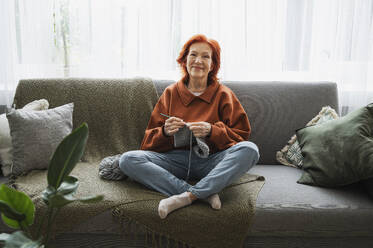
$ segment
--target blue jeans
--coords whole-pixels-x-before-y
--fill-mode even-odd
[[[260,155],[257,147],[254,143],[247,141],[243,141],[225,150],[209,155],[208,158],[201,158],[192,153],[190,173],[190,180],[198,181],[194,186],[185,181],[187,175],[188,169],[189,150],[174,150],[164,153],[140,150],[126,152],[120,157],[119,165],[122,171],[132,179],[150,188],[169,196],[179,194],[188,191],[198,198],[203,199],[208,197],[213,194],[217,193],[247,172],[250,168],[258,162]]]

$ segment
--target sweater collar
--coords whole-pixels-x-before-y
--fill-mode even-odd
[[[181,80],[177,82],[177,90],[182,102],[186,106],[188,106],[195,98],[199,98],[208,103],[211,103],[211,101],[217,90],[219,86],[219,82],[213,82],[212,84],[208,85],[206,89],[201,95],[197,96],[191,93],[187,87],[182,80]]]

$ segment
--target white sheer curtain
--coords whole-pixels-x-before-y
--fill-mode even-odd
[[[0,66],[0,105],[6,105],[10,106],[14,92],[17,80],[18,80],[16,71],[17,55],[16,50],[15,35],[15,26],[13,21],[14,19],[14,10],[12,5],[7,1],[0,1]]]
[[[311,80],[318,79],[334,81],[338,83],[341,110],[343,114],[373,101],[373,1],[367,0],[359,0],[351,1],[347,0],[337,1],[325,1],[319,0],[314,2],[310,8],[312,12],[312,21],[309,28],[303,28],[310,31],[309,64],[308,73]]]
[[[222,48],[222,61],[220,78],[224,80],[291,80],[304,81],[327,80],[337,82],[340,93],[340,100],[342,111],[346,112],[373,101],[373,70],[372,66],[373,48],[373,0],[175,0],[113,0],[109,1],[93,0],[1,0],[0,5],[0,35],[6,39],[0,39],[0,104],[11,103],[12,93],[19,78],[56,77],[124,77],[145,76],[162,79],[179,79],[179,70],[175,60],[184,42],[191,36],[197,33],[202,33],[219,41]]]

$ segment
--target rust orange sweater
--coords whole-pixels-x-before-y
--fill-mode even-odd
[[[205,121],[211,124],[211,132],[210,136],[206,138],[206,142],[209,146],[211,154],[228,148],[241,141],[248,140],[250,133],[250,124],[247,116],[241,104],[233,92],[227,87],[217,82],[210,84],[201,96],[196,96],[190,92],[182,80],[167,87],[159,99],[151,115],[141,146],[141,150],[150,150],[158,152],[165,152],[174,149],[173,144],[173,137],[168,137],[164,135],[163,128],[166,118],[159,113],[163,113],[170,116],[174,116],[182,119],[186,122],[190,122]],[[188,147],[183,148],[188,150]]]

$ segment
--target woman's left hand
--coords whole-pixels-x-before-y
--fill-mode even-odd
[[[189,122],[186,124],[193,133],[195,137],[202,138],[203,138],[209,135],[211,131],[211,124],[207,122]]]

